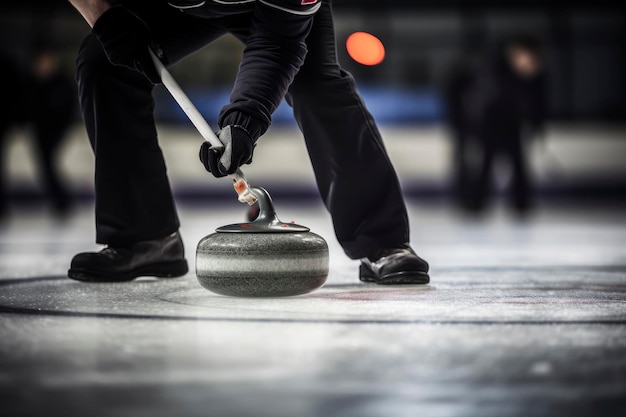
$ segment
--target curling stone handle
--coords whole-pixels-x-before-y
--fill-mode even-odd
[[[271,197],[265,189],[261,187],[251,187],[251,191],[257,198],[259,205],[259,214],[257,218],[253,223],[259,223],[270,224],[275,223],[280,221],[277,216]]]
[[[243,223],[227,225],[216,229],[216,233],[306,233],[310,232],[310,228],[293,223],[283,223],[277,216],[272,200],[268,192],[264,189],[260,187],[251,187],[250,192],[255,198],[259,205],[259,214],[253,222],[249,223]]]

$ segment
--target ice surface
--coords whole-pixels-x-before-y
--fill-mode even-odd
[[[331,272],[326,286],[310,295],[284,299],[240,299],[217,296],[199,287],[193,272],[181,279],[161,280],[147,278],[124,284],[88,284],[68,280],[64,275],[73,253],[94,248],[91,208],[87,208],[64,224],[56,224],[37,213],[22,213],[0,231],[0,401],[3,415],[20,415],[109,416],[396,416],[492,416],[617,415],[626,405],[626,219],[620,211],[544,210],[528,222],[517,222],[500,213],[483,222],[471,222],[439,207],[411,207],[413,247],[432,264],[431,285],[416,287],[382,287],[359,283],[356,262],[347,259],[334,239],[329,218],[320,208],[276,205],[281,218],[304,224],[327,239],[331,253]],[[183,207],[180,215],[190,266],[198,240],[219,226],[242,220],[245,206],[221,207]]]

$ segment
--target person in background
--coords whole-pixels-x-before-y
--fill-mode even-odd
[[[18,67],[10,56],[0,51],[0,77],[3,81],[2,100],[0,100],[0,221],[2,221],[7,217],[8,207],[5,180],[5,144],[4,142],[10,129],[21,122],[24,117],[21,89],[23,84]]]
[[[532,185],[524,145],[527,140],[539,135],[544,126],[546,109],[545,100],[546,81],[540,42],[534,36],[524,34],[512,36],[498,45],[479,65],[453,80],[450,84],[454,88],[449,88],[448,101],[454,105],[451,121],[455,134],[463,139],[456,141],[464,146],[459,149],[457,158],[458,172],[463,176],[459,192],[459,201],[462,208],[473,213],[480,213],[486,208],[491,191],[492,173],[495,160],[499,155],[510,165],[512,177],[510,190],[511,204],[517,214],[525,216],[532,208]]]
[[[467,198],[467,194],[470,188],[467,182],[469,176],[468,170],[471,163],[468,151],[472,145],[471,141],[476,139],[469,136],[468,126],[466,126],[464,107],[464,95],[473,79],[480,54],[476,52],[468,52],[455,61],[451,66],[451,70],[447,75],[443,96],[446,108],[447,123],[452,141],[452,185],[455,202],[462,205]]]
[[[70,196],[63,183],[58,168],[58,151],[72,121],[76,104],[76,93],[73,80],[62,71],[59,54],[51,48],[41,48],[35,55],[33,61],[31,91],[29,106],[30,113],[32,120],[35,143],[35,152],[40,171],[40,176],[56,217],[63,218],[68,214],[72,204]]]

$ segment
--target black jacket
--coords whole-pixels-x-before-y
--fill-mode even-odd
[[[514,73],[506,59],[504,46],[500,45],[489,53],[478,65],[468,67],[452,78],[448,90],[448,103],[451,123],[462,128],[468,136],[483,137],[487,131],[496,132],[503,137],[519,136],[524,125],[530,127],[529,132],[536,133],[542,129],[546,118],[546,78],[543,72],[530,79],[524,79]]]
[[[281,102],[299,69],[303,63],[307,52],[305,40],[311,28],[314,14],[320,8],[322,0],[168,0],[169,5],[191,15],[202,18],[212,18],[241,13],[253,13],[251,25],[239,70],[231,96],[231,103],[222,109],[219,120],[220,126],[235,124],[245,127],[255,140],[265,132],[271,123],[271,115]]]

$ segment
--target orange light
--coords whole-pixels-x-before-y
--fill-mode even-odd
[[[384,60],[385,54],[385,49],[383,44],[377,37],[365,32],[356,32],[349,36],[346,42],[346,46],[348,53],[352,59],[361,64],[371,66],[378,65]]]

